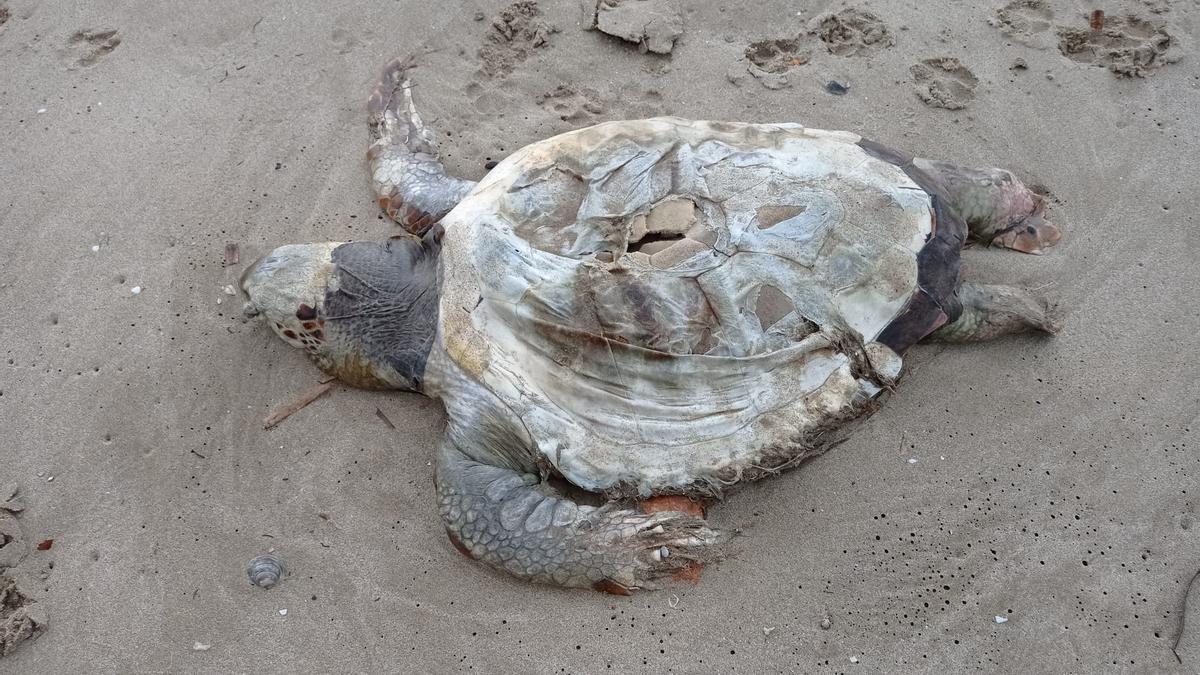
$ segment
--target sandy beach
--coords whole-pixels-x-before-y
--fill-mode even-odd
[[[1188,583],[1200,567],[1200,264],[1198,3],[1186,0],[1127,0],[1095,5],[1065,0],[963,3],[674,0],[622,0],[666,8],[682,33],[658,25],[641,45],[589,28],[592,13],[575,1],[525,3],[517,27],[497,20],[512,4],[502,1],[378,2],[43,3],[8,0],[0,14],[0,481],[18,492],[0,495],[0,577],[16,583],[0,606],[0,641],[20,611],[36,637],[12,642],[0,672],[966,672],[1200,672],[1200,589],[1183,629]],[[324,377],[305,357],[241,314],[241,299],[227,293],[246,265],[282,243],[385,238],[397,231],[372,202],[365,165],[365,100],[385,61],[422,52],[415,74],[417,101],[452,173],[478,180],[488,164],[533,141],[601,121],[664,115],[846,129],[925,157],[1009,169],[1049,190],[1063,242],[1042,257],[976,247],[963,252],[965,277],[1033,287],[1056,301],[1065,326],[1057,338],[1014,337],[976,346],[917,346],[898,390],[846,443],[788,473],[744,488],[708,513],[714,526],[736,533],[730,558],[706,570],[701,582],[623,597],[525,584],[459,556],[445,536],[432,491],[434,448],[445,424],[440,404],[415,395],[371,393],[339,386],[269,431],[262,420]],[[291,573],[269,591],[249,584],[245,562],[274,548]]]

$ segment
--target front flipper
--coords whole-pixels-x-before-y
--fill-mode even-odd
[[[442,441],[436,478],[439,510],[452,543],[463,554],[527,580],[570,587],[588,587],[609,593],[628,594],[634,589],[652,587],[654,580],[672,575],[684,568],[718,558],[716,546],[725,539],[701,519],[677,512],[642,513],[610,504],[599,508],[582,505],[556,495],[534,475],[471,460],[447,438]]]
[[[413,104],[409,72],[414,62],[412,57],[393,61],[386,66],[368,101],[368,121],[371,143],[368,153],[373,189],[380,207],[394,220],[412,234],[421,236],[455,206],[474,187],[476,183],[448,175],[440,161],[433,135],[424,125]]]
[[[973,342],[993,339],[1004,335],[1030,332],[1057,333],[1060,327],[1045,301],[1020,288],[1002,285],[962,283],[957,292],[957,296],[962,305],[962,312],[956,320],[946,324],[928,336],[928,341],[953,342]]]

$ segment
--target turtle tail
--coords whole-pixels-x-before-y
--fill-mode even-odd
[[[461,200],[474,186],[474,182],[448,175],[440,161],[433,133],[424,124],[414,105],[410,73],[416,62],[415,54],[391,61],[384,69],[368,100],[368,129],[371,143],[368,152],[373,188],[378,203],[385,213],[412,234],[422,236]]]

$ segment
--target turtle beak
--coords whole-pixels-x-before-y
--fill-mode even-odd
[[[255,271],[266,256],[262,256],[244,269],[239,278],[238,287],[245,299],[243,306],[243,314],[248,318],[253,318],[259,315],[261,311],[250,298],[250,294],[247,288],[247,281],[251,274]]]
[[[1061,231],[1058,227],[1046,220],[1040,215],[1036,214],[1026,219],[1023,223],[1016,227],[1006,230],[992,239],[991,244],[1035,255],[1040,254],[1057,243],[1062,237]]]

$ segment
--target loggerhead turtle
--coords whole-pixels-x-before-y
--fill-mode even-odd
[[[1059,240],[1059,231],[1042,217],[1045,201],[1006,170],[973,169],[907,156],[851,133],[811,129],[795,124],[748,124],[663,118],[602,123],[518,149],[477,183],[448,176],[411,99],[408,59],[390,63],[369,100],[370,169],[378,204],[408,232],[385,240],[281,246],[248,268],[241,279],[247,316],[261,316],[286,342],[307,350],[319,368],[353,386],[414,391],[443,400],[449,423],[438,453],[435,481],[439,510],[453,545],[463,554],[528,580],[623,593],[718,557],[724,536],[707,525],[699,504],[747,481],[776,473],[826,449],[896,383],[905,351],[921,339],[969,342],[1027,330],[1055,332],[1044,302],[1016,287],[959,283],[959,253],[968,237],[1033,254]]]

